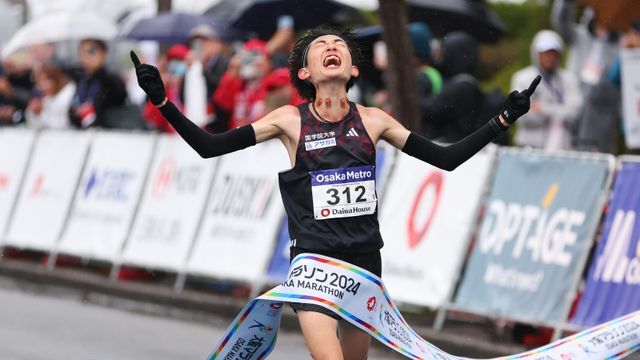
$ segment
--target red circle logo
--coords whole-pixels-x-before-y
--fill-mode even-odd
[[[326,217],[330,215],[330,210],[328,209],[322,209],[321,212],[321,216]]]

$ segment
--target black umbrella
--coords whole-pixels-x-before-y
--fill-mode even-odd
[[[235,27],[253,32],[260,38],[267,39],[276,31],[278,18],[283,15],[289,15],[293,17],[295,29],[298,30],[312,28],[322,24],[344,25],[349,24],[361,25],[367,22],[357,9],[342,3],[332,0],[222,0],[206,11],[204,15],[212,15],[220,19],[228,21]]]
[[[415,22],[422,22],[427,23],[435,35],[440,37],[449,32],[456,31],[464,31],[472,35],[480,42],[496,42],[505,33],[505,27],[496,14],[486,8],[485,0],[406,0],[408,11],[409,20]]]
[[[227,23],[210,16],[195,15],[176,12],[162,13],[154,17],[141,20],[127,33],[123,37],[128,39],[139,40],[153,40],[165,43],[182,43],[186,41],[191,30],[196,26],[205,24],[210,26],[221,40],[228,41],[242,36]]]

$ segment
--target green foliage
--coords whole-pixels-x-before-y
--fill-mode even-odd
[[[549,18],[551,9],[550,4],[542,4],[537,1],[529,0],[522,4],[516,4],[504,2],[494,3],[489,3],[490,7],[502,21],[507,29],[505,35],[498,45],[484,46],[483,53],[491,53],[489,64],[483,63],[482,74],[484,89],[499,87],[505,94],[510,90],[510,80],[513,73],[529,65],[531,61],[529,48],[534,35],[540,30],[550,28]]]

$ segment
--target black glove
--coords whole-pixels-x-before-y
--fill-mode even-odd
[[[511,92],[505,101],[499,114],[510,124],[513,124],[518,118],[528,112],[530,107],[530,97],[534,92],[541,80],[541,76],[539,74],[532,82],[529,87],[529,88],[520,92],[516,91]]]
[[[152,104],[157,105],[161,104],[166,97],[166,91],[158,69],[154,66],[147,64],[141,64],[140,61],[134,51],[130,51],[130,55],[135,67],[138,83],[140,87],[144,90]]]

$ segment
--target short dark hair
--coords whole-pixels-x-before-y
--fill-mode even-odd
[[[343,30],[333,27],[322,25],[307,32],[301,37],[297,41],[289,57],[289,69],[291,82],[303,99],[314,99],[316,90],[314,86],[308,81],[299,79],[298,75],[298,71],[306,66],[306,57],[309,46],[316,38],[327,35],[334,35],[344,40],[348,48],[352,58],[352,64],[356,66],[360,66],[361,58],[361,52],[352,34],[349,30]],[[357,78],[352,75],[346,85],[347,92],[355,83]]]

